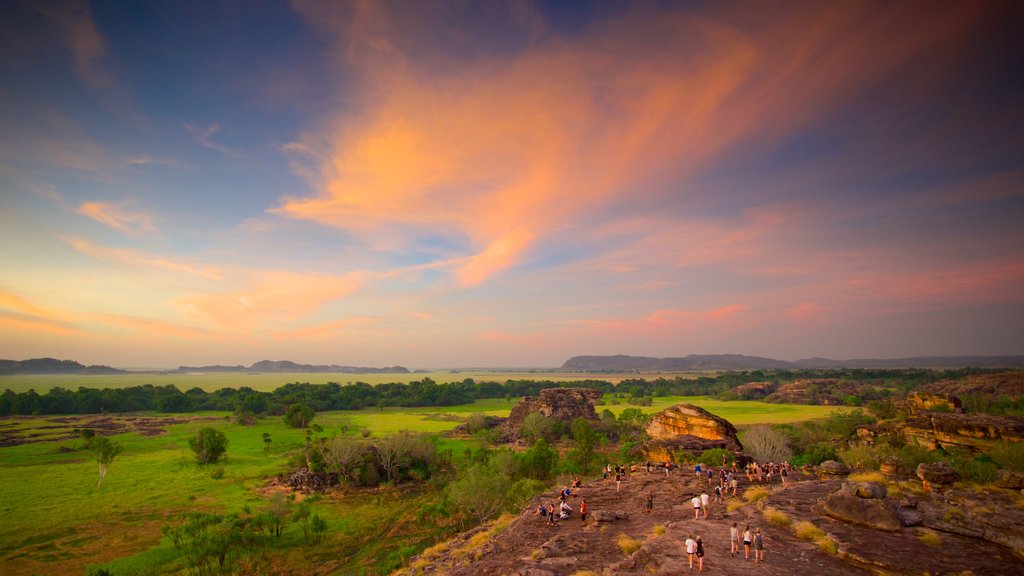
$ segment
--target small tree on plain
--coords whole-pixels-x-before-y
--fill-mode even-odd
[[[283,417],[285,425],[295,428],[307,428],[314,417],[315,413],[310,407],[302,403],[295,403],[290,406]]]
[[[328,470],[337,473],[343,478],[349,481],[353,480],[354,474],[363,462],[363,455],[366,449],[365,444],[351,437],[339,436],[327,440],[320,448],[323,463]]]
[[[202,429],[197,435],[190,438],[188,442],[189,446],[196,455],[201,464],[208,464],[217,462],[226,451],[228,444],[228,440],[223,433],[213,428],[208,427]]]
[[[406,431],[402,431],[397,434],[385,437],[376,443],[378,460],[386,472],[388,482],[393,480],[398,470],[409,461],[411,451],[415,443],[415,439],[412,434]]]
[[[262,432],[262,438],[264,445],[264,451],[269,452],[271,445],[272,441],[271,436],[269,432]]]
[[[123,446],[113,442],[108,438],[102,437],[96,437],[91,440],[91,447],[96,456],[99,467],[99,480],[97,484],[98,489],[101,485],[107,472],[109,466],[118,454],[123,450]]]

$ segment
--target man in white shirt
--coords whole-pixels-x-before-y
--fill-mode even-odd
[[[703,510],[703,514],[706,521],[708,518],[708,510],[710,498],[706,491],[700,495],[701,505]]]
[[[691,501],[694,509],[695,515],[695,519],[699,519],[699,517],[701,510],[701,498],[698,496],[694,496]]]

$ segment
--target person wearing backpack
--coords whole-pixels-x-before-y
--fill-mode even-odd
[[[764,563],[764,546],[763,535],[761,529],[757,527],[754,537],[755,563]]]
[[[702,539],[699,535],[696,538],[696,545],[695,554],[698,560],[698,571],[701,572],[703,571],[703,565],[704,549]]]

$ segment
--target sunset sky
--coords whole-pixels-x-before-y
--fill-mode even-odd
[[[0,7],[0,358],[56,357],[126,367],[251,363],[264,358],[367,366],[450,367],[546,367],[578,354],[684,355],[738,353],[785,359],[1024,354],[1024,10],[1015,2],[403,2],[25,2]]]

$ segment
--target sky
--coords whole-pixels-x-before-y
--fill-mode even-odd
[[[452,367],[554,367],[575,355],[624,354],[654,356],[737,353],[785,359],[1024,354],[1024,10],[1015,2],[534,2],[296,1],[109,2],[15,0],[0,10],[0,358],[54,357],[125,367],[250,363],[263,359],[365,366]]]

